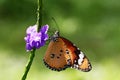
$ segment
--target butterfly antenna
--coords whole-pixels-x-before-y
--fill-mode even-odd
[[[60,30],[58,25],[54,17],[52,17],[53,22],[54,20],[56,27],[57,25],[58,31],[59,33],[60,31],[58,30]]]

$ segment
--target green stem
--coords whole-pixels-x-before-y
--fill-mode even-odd
[[[36,49],[33,49],[33,51],[31,51],[30,57],[28,62],[25,68],[25,71],[23,75],[21,80],[26,80],[27,76],[28,73],[32,64],[33,60],[35,56],[35,53]],[[42,0],[38,0],[38,4],[37,13],[37,19],[38,31],[39,31],[42,25]]]
[[[31,66],[35,55],[35,50],[37,49],[33,49],[33,51],[31,51],[30,57],[25,69],[25,71],[23,75],[21,80],[26,80],[26,78]]]
[[[43,4],[42,6],[42,0],[38,0],[38,4],[37,13],[37,19],[38,31],[39,31],[42,25],[42,8]]]

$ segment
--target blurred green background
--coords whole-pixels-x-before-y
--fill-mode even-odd
[[[54,31],[52,29],[56,28],[55,22],[50,17],[54,17],[58,24],[61,35],[75,43],[87,56],[92,64],[93,68],[90,72],[87,73],[83,72],[73,69],[68,68],[65,71],[59,72],[52,71],[45,67],[42,60],[46,50],[48,44],[36,51],[36,55],[32,66],[28,75],[27,80],[120,80],[120,26],[120,0],[43,0],[44,10],[44,19],[43,24],[49,24],[50,26],[50,32]],[[25,47],[25,43],[24,39],[26,30],[27,27],[36,23],[36,18],[37,0],[0,0],[0,80],[20,80],[29,57],[29,53],[26,52]]]

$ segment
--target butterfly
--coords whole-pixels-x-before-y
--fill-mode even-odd
[[[78,70],[80,70],[84,72],[87,72],[91,70],[92,68],[92,67],[88,59],[85,54],[70,41],[69,40],[65,38],[60,36],[58,31],[56,31],[54,35],[49,39],[51,39],[47,49],[43,60],[45,65],[50,69],[56,71],[61,71],[66,69],[67,68],[74,68]]]

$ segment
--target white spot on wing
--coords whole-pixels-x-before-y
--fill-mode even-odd
[[[84,57],[84,55],[82,51],[80,51],[78,62],[79,65],[81,65]]]
[[[76,46],[74,43],[73,46]]]
[[[78,47],[77,50],[80,50]]]
[[[74,66],[72,68],[78,69],[79,66],[76,64],[74,64]]]

